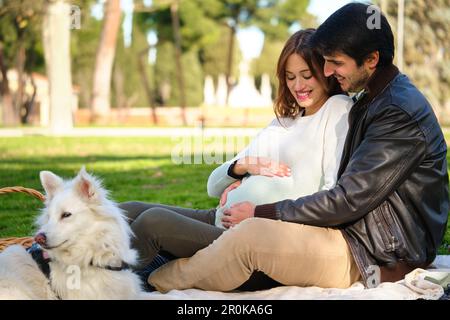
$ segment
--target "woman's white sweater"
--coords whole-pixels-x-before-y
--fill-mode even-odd
[[[271,158],[273,160],[284,163],[291,168],[291,177],[270,177],[259,175],[252,175],[244,178],[240,186],[228,193],[226,204],[222,207],[217,207],[216,218],[216,226],[222,227],[221,219],[224,209],[238,202],[249,201],[257,205],[271,203],[286,199],[294,199],[323,190],[328,190],[335,185],[338,171],[348,127],[348,113],[352,105],[352,100],[346,95],[336,95],[329,98],[323,106],[314,114],[293,119],[288,118],[274,119],[266,128],[262,129],[252,142],[231,160],[226,162],[214,170],[209,177],[207,185],[208,194],[212,197],[220,197],[225,189],[238,179],[229,176],[227,172],[231,163],[246,156]]]

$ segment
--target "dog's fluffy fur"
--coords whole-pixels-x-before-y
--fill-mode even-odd
[[[74,179],[67,181],[48,171],[41,171],[40,178],[46,193],[45,207],[37,220],[38,233],[44,233],[47,239],[46,243],[47,251],[51,260],[50,264],[51,272],[49,282],[25,250],[19,246],[10,247],[0,254],[0,298],[27,299],[52,299],[58,297],[62,299],[135,299],[142,295],[140,278],[130,270],[112,271],[104,267],[120,267],[123,263],[134,265],[137,261],[137,252],[129,247],[132,233],[128,223],[115,203],[108,199],[107,192],[101,185],[100,181],[89,174],[82,168]]]

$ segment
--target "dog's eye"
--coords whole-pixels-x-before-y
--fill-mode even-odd
[[[64,219],[70,217],[72,214],[69,212],[65,212],[61,214],[61,219]]]

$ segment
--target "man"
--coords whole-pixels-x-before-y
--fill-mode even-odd
[[[248,278],[253,270],[260,270],[284,285],[310,285],[338,287],[347,287],[357,280],[362,280],[369,288],[385,281],[398,281],[415,268],[428,266],[434,259],[445,232],[448,216],[448,182],[445,141],[441,129],[427,100],[393,64],[394,48],[392,31],[385,17],[380,14],[379,25],[371,25],[369,21],[373,12],[370,6],[362,3],[351,3],[338,10],[319,27],[313,38],[312,45],[319,48],[326,62],[324,68],[325,76],[335,76],[344,91],[355,93],[353,106],[349,116],[349,129],[339,170],[337,184],[333,189],[297,199],[258,206],[245,202],[235,205],[226,212],[228,224],[234,226],[211,245],[188,259],[180,259],[155,271],[148,281],[161,291],[194,287],[210,290],[232,290]]]

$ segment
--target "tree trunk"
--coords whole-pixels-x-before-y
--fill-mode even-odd
[[[236,27],[232,26],[230,26],[230,35],[228,48],[226,76],[227,91],[226,96],[226,105],[228,105],[228,99],[230,94],[231,88],[231,75],[233,63],[233,59],[235,42],[236,31]]]
[[[110,96],[111,76],[115,53],[117,38],[121,19],[120,0],[107,0],[104,6],[104,17],[102,31],[99,46],[97,50],[95,68],[93,78],[93,86],[91,107],[93,120],[96,121],[100,117],[108,116],[110,112]]]
[[[32,114],[34,110],[36,97],[37,93],[37,87],[35,82],[33,76],[28,77],[30,78],[31,84],[33,88],[33,92],[31,96],[24,104],[24,111],[21,115],[21,124],[25,124],[29,123],[30,119],[30,117]]]
[[[115,108],[117,108],[119,112],[117,113],[121,113],[126,103],[126,99],[124,91],[124,78],[122,70],[116,65],[113,69],[113,81],[116,104]]]
[[[154,125],[158,125],[158,117],[157,117],[155,105],[153,95],[151,89],[150,82],[147,75],[145,65],[144,59],[147,57],[150,47],[147,47],[147,48],[141,51],[138,55],[139,71],[143,82],[144,88],[146,92],[148,102],[152,112],[152,121]]]
[[[16,59],[17,81],[17,90],[15,95],[14,104],[14,111],[19,119],[20,119],[24,105],[24,94],[25,88],[24,71],[26,58],[26,54],[22,36],[18,39],[19,47],[17,53]]]
[[[2,120],[4,125],[9,126],[19,125],[19,119],[18,115],[14,110],[13,100],[9,86],[9,82],[7,74],[7,66],[6,66],[3,54],[3,46],[0,42],[0,71],[2,75],[2,80],[0,83],[0,94],[2,98],[2,108],[3,106],[2,115]]]
[[[61,134],[69,131],[73,128],[72,111],[72,89],[70,55],[70,5],[61,0],[48,3],[43,23],[43,41],[45,57],[45,63],[49,85],[50,129],[53,134]]]
[[[187,124],[186,114],[185,110],[186,106],[185,91],[184,78],[184,74],[182,66],[181,55],[181,37],[179,29],[178,3],[178,0],[176,0],[171,4],[170,9],[171,13],[172,25],[174,35],[175,45],[175,59],[178,72],[176,72],[179,86],[180,100],[181,114],[183,125],[186,126]]]

